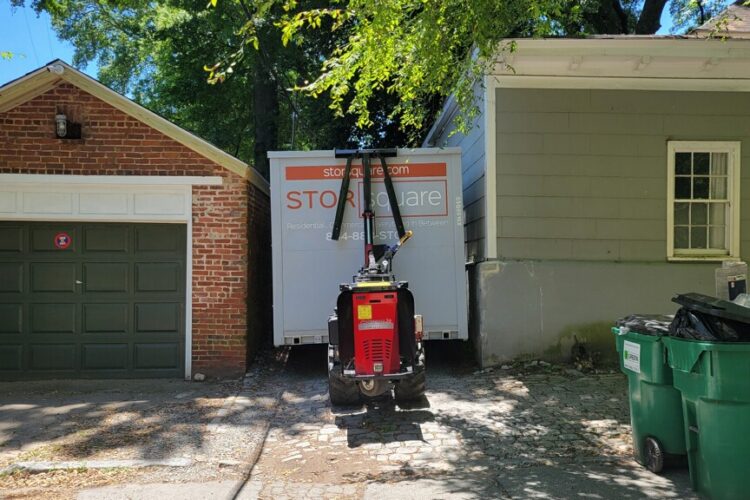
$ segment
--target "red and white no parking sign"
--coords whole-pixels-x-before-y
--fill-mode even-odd
[[[72,242],[72,238],[69,234],[64,232],[60,232],[55,235],[54,240],[54,244],[56,248],[61,249],[66,249],[70,246]]]

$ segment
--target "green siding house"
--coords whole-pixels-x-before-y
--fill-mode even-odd
[[[669,300],[675,293],[693,291],[714,294],[714,270],[725,260],[750,260],[750,103],[750,39],[732,38],[611,36],[582,39],[516,39],[517,50],[501,56],[495,71],[475,88],[481,112],[469,134],[452,133],[456,106],[451,98],[425,140],[425,146],[461,146],[462,153],[465,235],[471,294],[471,330],[481,364],[489,365],[520,356],[556,359],[569,357],[575,339],[606,354],[615,353],[609,327],[617,318],[630,313],[673,313],[677,307]]]

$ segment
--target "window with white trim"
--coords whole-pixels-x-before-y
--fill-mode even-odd
[[[668,146],[668,209],[667,220],[668,259],[677,260],[698,260],[713,259],[718,260],[739,258],[739,217],[740,143],[719,141],[669,141]]]

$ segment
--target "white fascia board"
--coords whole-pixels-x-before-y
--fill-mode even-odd
[[[428,132],[422,144],[425,147],[434,146],[434,136],[441,136],[446,128],[454,118],[458,110],[458,105],[454,94],[451,94],[446,100],[442,109],[438,115],[434,123]]]
[[[509,88],[550,89],[589,89],[612,90],[647,90],[680,91],[709,91],[742,92],[750,91],[750,79],[656,78],[621,77],[562,76],[524,75],[500,75],[492,77],[496,82],[496,87]]]
[[[185,203],[184,208],[185,212],[188,216],[186,221],[187,229],[185,256],[186,260],[185,271],[186,275],[185,282],[187,286],[185,288],[185,347],[184,380],[192,380],[192,358],[193,336],[192,328],[193,324],[193,216],[192,187],[185,185]]]
[[[484,97],[483,101],[485,156],[485,259],[491,260],[498,258],[498,247],[497,240],[499,220],[497,210],[497,141],[496,128],[497,124],[496,109],[496,89],[498,82],[496,78],[487,75],[484,80]]]
[[[219,176],[140,176],[114,175],[60,175],[38,174],[0,174],[0,185],[9,184],[37,184],[58,185],[63,184],[86,185],[129,185],[152,186],[176,186],[197,185],[220,186],[223,182],[223,178]]]
[[[268,152],[268,159],[335,159],[335,150],[313,150],[311,151],[272,151]],[[400,156],[426,156],[440,154],[460,154],[460,148],[456,147],[447,147],[445,148],[434,147],[430,148],[401,148],[397,149],[397,158]]]
[[[43,67],[18,79],[8,83],[0,87],[0,113],[5,112],[34,97],[54,88],[60,81],[60,77],[52,73]]]
[[[516,40],[517,47],[513,55],[512,68],[497,64],[492,74],[502,79],[502,86],[520,88],[572,88],[724,91],[746,91],[750,82],[750,40],[730,40],[634,38],[569,40]]]
[[[516,46],[514,56],[533,56],[556,55],[560,56],[581,55],[603,55],[607,56],[640,55],[646,55],[654,57],[720,57],[745,58],[750,57],[750,42],[746,40],[728,40],[697,38],[672,38],[636,37],[624,37],[573,39],[519,39],[505,40],[500,43],[515,42]]]

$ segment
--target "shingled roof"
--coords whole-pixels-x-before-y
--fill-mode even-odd
[[[745,6],[745,0],[741,0],[729,6],[729,7],[696,29],[693,33],[699,36],[710,37],[722,37],[740,39],[750,39],[750,6]]]

